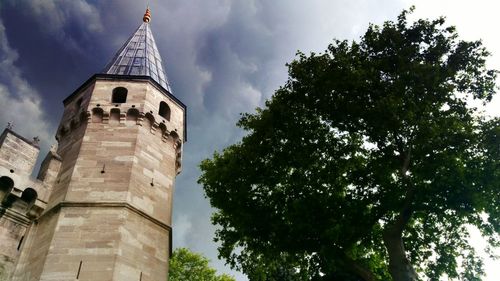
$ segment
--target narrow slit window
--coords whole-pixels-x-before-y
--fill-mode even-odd
[[[17,251],[19,251],[22,245],[22,244],[24,237],[25,236],[22,236],[19,242],[17,247]]]
[[[79,279],[80,274],[82,266],[83,261],[80,261],[76,277],[76,279]]]

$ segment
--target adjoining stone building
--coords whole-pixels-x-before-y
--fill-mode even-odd
[[[149,23],[151,16],[148,8],[140,26],[117,53],[102,73],[94,75],[63,101],[64,111],[56,136],[58,145],[53,147],[43,161],[37,179],[30,178],[40,150],[36,139],[29,140],[17,134],[10,128],[5,129],[0,138],[0,280],[36,281],[41,280],[77,280],[150,281],[167,280],[172,238],[172,198],[175,178],[181,169],[182,146],[186,139],[185,119],[186,107],[172,93]]]

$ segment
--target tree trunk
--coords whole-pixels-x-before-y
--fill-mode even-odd
[[[383,232],[383,240],[389,256],[389,273],[391,274],[393,281],[418,281],[418,276],[406,255],[402,235],[403,231],[411,217],[412,213],[412,207],[415,191],[408,182],[408,178],[407,171],[409,170],[411,155],[411,146],[406,153],[401,144],[400,147],[402,164],[400,172],[405,186],[407,186],[407,193],[404,199],[404,203],[401,211],[394,222],[387,225]]]
[[[404,246],[402,238],[402,232],[403,228],[401,224],[404,223],[404,219],[400,217],[394,225],[390,225],[384,230],[383,237],[384,243],[389,255],[389,271],[394,281],[418,281],[418,277],[414,269],[408,259],[406,255]]]
[[[349,270],[357,275],[365,281],[376,281],[376,279],[372,272],[359,264],[357,262],[346,256],[345,257],[346,263]]]
[[[342,249],[338,248],[334,251],[331,251],[324,254],[326,258],[325,260],[327,263],[333,260],[340,258],[341,263],[334,266],[334,270],[328,273],[332,275],[325,276],[327,280],[339,280],[337,274],[349,274],[357,277],[361,280],[366,281],[379,281],[376,277],[371,271],[371,270],[359,263],[360,262],[349,257]],[[338,267],[340,264],[340,268]]]

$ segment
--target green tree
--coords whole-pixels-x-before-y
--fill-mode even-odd
[[[209,267],[209,260],[201,255],[196,253],[194,253],[185,248],[178,248],[173,253],[169,265],[169,281],[236,281],[233,277],[225,274],[217,275],[215,269]]]
[[[485,58],[489,55],[479,40],[471,42],[460,40],[454,28],[445,26],[444,18],[407,22],[408,11],[403,11],[395,22],[388,21],[381,26],[371,25],[359,42],[336,41],[322,54],[300,55],[289,65],[289,79],[256,114],[244,114],[237,125],[249,132],[242,140],[201,163],[202,175],[199,180],[212,204],[217,210],[212,219],[219,228],[215,239],[221,243],[218,253],[234,267],[240,268],[253,280],[416,280],[420,279],[437,280],[445,274],[451,279],[480,280],[483,274],[482,263],[469,243],[469,224],[478,227],[489,240],[489,247],[499,246],[500,220],[499,118],[487,120],[480,111],[467,103],[473,99],[488,103],[495,93],[496,71],[485,69]]]

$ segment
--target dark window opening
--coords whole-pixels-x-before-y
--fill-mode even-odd
[[[166,119],[170,121],[170,109],[166,102],[162,101],[161,103],[160,101],[159,111],[159,115]]]
[[[112,103],[124,103],[126,102],[128,90],[126,88],[122,87],[118,87],[114,89],[112,95]]]
[[[82,266],[82,261],[80,261],[80,262],[77,274],[76,279],[79,279],[80,274]]]
[[[34,205],[38,197],[37,193],[34,189],[30,188],[26,188],[22,193],[21,198],[21,200],[25,202],[26,204],[26,208],[29,209]]]
[[[19,242],[17,247],[17,251],[19,251],[21,247],[24,237],[25,236],[22,236]]]
[[[76,110],[80,110],[82,105],[83,99],[81,98],[77,100],[75,104],[75,106]]]
[[[2,176],[1,178],[0,176],[0,204],[2,204],[3,200],[10,194],[14,186],[14,182],[11,178],[6,176]]]

